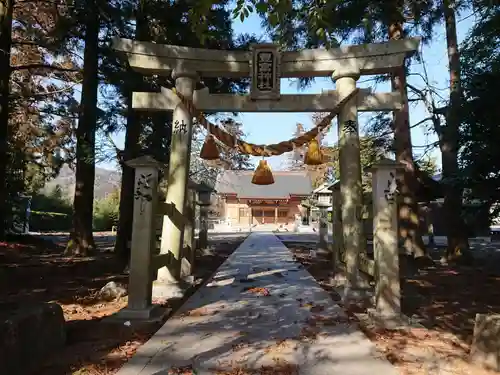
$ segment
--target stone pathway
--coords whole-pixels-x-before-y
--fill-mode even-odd
[[[252,233],[221,267],[209,283],[201,288],[186,303],[136,354],[118,373],[118,375],[216,374],[233,375],[259,374],[288,375],[296,374],[305,375],[370,375],[374,374],[397,375],[397,370],[376,351],[374,346],[334,302],[301,265],[293,260],[291,252],[272,233]],[[171,369],[191,365],[195,372],[176,372]],[[254,369],[256,372],[237,372],[241,368]]]

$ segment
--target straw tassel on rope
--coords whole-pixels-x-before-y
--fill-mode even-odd
[[[220,159],[220,155],[219,150],[213,135],[209,134],[206,138],[200,152],[200,158],[206,160],[218,160]]]
[[[272,174],[272,172],[266,160],[260,160],[252,178],[252,183],[258,185],[269,185],[274,184],[274,178]]]
[[[210,127],[209,127],[207,136],[200,152],[200,158],[206,160],[219,160],[220,158],[220,153],[214,137],[210,130],[211,130]]]
[[[319,165],[323,164],[323,155],[318,141],[315,137],[309,142],[308,147],[308,149],[304,158],[304,164],[309,165]]]

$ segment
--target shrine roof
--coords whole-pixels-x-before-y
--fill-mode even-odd
[[[283,199],[288,198],[292,195],[301,196],[308,196],[312,194],[313,188],[312,182],[310,177],[306,172],[284,171],[279,171],[273,172],[275,184],[263,186],[252,184],[253,171],[247,171],[225,170],[218,179],[215,188],[218,194],[231,194],[235,195],[239,198],[249,198],[254,199],[258,198],[267,199]]]

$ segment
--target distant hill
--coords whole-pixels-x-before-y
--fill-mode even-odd
[[[115,189],[120,188],[121,180],[121,172],[110,170],[96,167],[95,176],[95,186],[94,197],[97,199],[105,198],[107,194],[112,193]],[[46,183],[45,187],[42,191],[47,193],[52,191],[58,184],[61,187],[65,195],[72,199],[74,194],[75,184],[75,172],[69,168],[66,164],[61,170],[58,176],[54,179]]]

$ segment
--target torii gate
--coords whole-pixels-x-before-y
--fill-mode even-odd
[[[375,44],[345,46],[329,50],[311,49],[293,52],[280,52],[277,46],[272,44],[257,44],[249,51],[212,50],[151,43],[118,38],[113,41],[113,48],[126,55],[131,68],[141,73],[173,76],[177,91],[193,103],[196,108],[202,111],[255,112],[331,112],[339,109],[339,105],[356,87],[356,82],[361,75],[388,74],[402,66],[407,55],[417,50],[420,38],[406,39]],[[393,111],[401,109],[403,98],[399,92],[374,93],[367,89],[361,89],[356,96],[345,103],[339,112],[340,180],[343,243],[345,247],[348,284],[355,287],[357,278],[359,255],[365,247],[361,219],[362,197],[359,134],[357,111]],[[191,147],[193,117],[173,91],[164,88],[159,92],[133,92],[132,109],[147,111],[173,111],[172,143],[168,175],[168,187],[166,202],[172,204],[179,213],[184,214]],[[158,270],[158,281],[177,281],[180,276],[180,256],[183,240],[183,228],[176,225],[169,216],[164,216],[160,254],[172,253],[175,265],[169,271],[165,266]],[[299,77],[331,77],[336,83],[336,90],[313,95],[280,95],[280,78]],[[249,95],[219,94],[210,94],[207,89],[194,90],[199,77],[251,78],[251,89]]]

